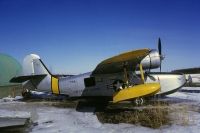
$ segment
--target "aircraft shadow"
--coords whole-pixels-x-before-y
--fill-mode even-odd
[[[101,102],[97,101],[99,102],[84,101],[79,101],[76,107],[76,111],[81,112],[100,112],[105,111],[106,106],[107,108],[108,102]]]

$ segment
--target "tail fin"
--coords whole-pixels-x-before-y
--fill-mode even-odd
[[[17,77],[12,78],[10,81],[11,82],[15,82],[22,83],[25,82],[23,86],[26,88],[36,89],[40,91],[44,91],[47,92],[52,91],[52,93],[59,94],[58,79],[52,76],[52,75],[45,65],[44,64],[38,55],[34,54],[30,54],[25,57],[23,63],[23,70],[21,74]],[[24,81],[28,81],[29,82],[26,82]]]
[[[27,55],[24,59],[23,61],[23,65],[22,69],[23,67],[21,74],[16,77],[12,78],[10,81],[10,82],[21,83],[26,81],[29,80],[37,78],[41,78],[42,79],[48,75],[51,75],[50,71],[47,68],[42,61],[38,55],[34,54],[29,54],[31,55]]]
[[[34,54],[29,54],[31,55],[27,55],[24,59],[23,64],[23,70],[22,75],[26,76],[27,75],[42,75],[46,74],[47,75],[51,75],[50,71],[47,68],[42,61],[38,55]]]

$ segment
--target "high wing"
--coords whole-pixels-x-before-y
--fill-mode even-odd
[[[109,74],[114,73],[123,72],[124,68],[124,66],[126,66],[126,70],[128,71],[136,69],[137,65],[141,62],[141,60],[145,57],[150,53],[150,49],[149,49],[145,48],[147,49],[142,49],[126,52],[113,57],[107,59],[103,61],[99,64],[97,66],[93,72],[92,71],[92,75],[101,74]]]

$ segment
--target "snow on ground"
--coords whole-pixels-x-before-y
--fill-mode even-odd
[[[115,132],[118,133],[125,132],[129,133],[134,132],[145,132],[150,131],[155,132],[155,130],[139,126],[132,125],[128,124],[101,124],[93,113],[86,113],[76,112],[75,109],[63,109],[51,108],[51,110],[47,111],[44,112],[44,109],[40,109],[38,110],[39,118],[37,121],[38,122],[38,126],[34,127],[32,131],[34,133],[41,133],[46,132],[50,133],[61,132],[69,132],[74,133],[78,132],[85,133],[111,133]]]
[[[38,110],[39,119],[37,120],[38,124],[38,125],[33,128],[32,131],[34,133],[38,133],[49,132],[47,133],[63,132],[63,133],[67,131],[68,132],[74,133],[78,132],[85,133],[114,133],[112,132],[118,133],[122,133],[120,132],[127,133],[134,133],[132,132],[142,133],[146,132],[153,133],[158,133],[162,132],[171,133],[177,132],[186,133],[192,132],[190,133],[197,133],[200,129],[200,114],[198,113],[194,113],[196,121],[194,122],[198,122],[188,126],[185,126],[175,125],[163,127],[159,129],[153,129],[136,125],[126,124],[120,123],[122,124],[103,124],[99,122],[96,116],[92,113],[83,113],[77,112],[73,109],[61,109],[51,108],[51,110],[45,111],[44,112],[44,108]]]
[[[0,118],[2,117],[6,117],[19,118],[17,117],[24,118],[30,118],[31,117],[30,112],[22,111],[13,111],[3,110],[4,109],[0,110]]]
[[[169,95],[167,97],[177,98],[191,100],[198,102],[200,102],[200,87],[183,87],[180,91]]]
[[[133,132],[142,133],[146,132],[151,133],[172,133],[176,132],[187,133],[198,133],[200,130],[200,113],[197,111],[189,111],[189,113],[193,118],[188,125],[182,125],[176,124],[164,126],[158,129],[153,129],[145,127],[139,125],[123,124],[125,123],[117,124],[103,124],[98,121],[97,117],[94,113],[88,112],[78,112],[72,108],[63,108],[59,107],[51,106],[51,104],[47,104],[42,102],[25,102],[8,100],[4,100],[0,99],[0,113],[7,111],[13,113],[13,111],[24,111],[31,114],[31,118],[34,124],[30,127],[29,131],[33,133],[54,133],[59,132],[63,133],[67,132],[74,133],[78,132],[83,133],[114,133],[112,132],[119,133],[123,132],[128,133],[135,133]],[[167,98],[172,99],[188,100],[190,101],[183,104],[194,104],[200,108],[200,93],[178,92],[170,95]],[[182,88],[189,90],[192,88]],[[200,88],[195,88],[199,90]]]

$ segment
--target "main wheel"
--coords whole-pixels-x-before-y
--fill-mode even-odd
[[[24,89],[22,92],[22,94],[23,98],[27,99],[31,97],[31,93],[28,89]]]

